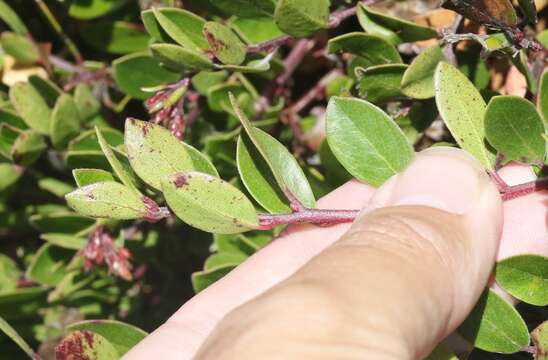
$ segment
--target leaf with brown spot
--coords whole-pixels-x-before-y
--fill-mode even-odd
[[[56,360],[70,360],[74,359],[85,360],[116,360],[120,358],[120,356],[112,344],[103,337],[97,334],[87,330],[79,330],[69,334],[56,346],[55,351]]]

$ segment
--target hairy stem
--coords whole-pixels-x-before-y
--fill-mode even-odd
[[[259,214],[259,230],[268,230],[280,225],[308,223],[327,226],[336,224],[353,222],[360,210],[334,210],[312,209],[306,208],[298,212],[283,214]]]

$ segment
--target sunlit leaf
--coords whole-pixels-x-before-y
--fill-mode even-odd
[[[162,190],[169,206],[180,219],[192,226],[213,233],[226,234],[242,232],[256,228],[258,224],[258,218],[253,205],[241,191],[223,180],[207,174],[192,172],[184,173],[178,172],[162,180]]]
[[[11,102],[18,113],[29,127],[45,135],[49,134],[50,126],[51,109],[47,105],[45,101],[34,87],[28,83],[24,83],[20,82],[11,87],[9,93]]]
[[[77,330],[64,337],[61,341],[55,348],[56,359],[61,359],[75,356],[79,356],[84,359],[118,360],[120,356],[113,344],[108,341],[102,336],[94,332],[86,330]]]
[[[80,187],[82,187],[93,183],[105,181],[115,181],[114,176],[109,172],[104,170],[98,169],[74,169],[72,173],[76,183]]]
[[[476,347],[483,350],[500,353],[514,353],[519,351],[524,347],[528,345],[530,340],[528,330],[524,321],[514,307],[504,300],[492,290],[486,289],[471,313],[460,327],[459,332],[463,337]]]
[[[356,55],[367,60],[372,64],[378,65],[376,64],[402,63],[402,60],[396,48],[385,40],[377,36],[359,32],[352,32],[330,39],[328,43],[328,52],[333,53],[344,52]]]
[[[140,121],[135,119],[127,119],[125,126],[125,144],[129,160],[133,169],[142,180],[154,188],[160,190],[162,178],[180,171],[186,172],[191,171],[196,171],[218,176],[216,169],[206,157],[194,148],[179,140],[163,127],[149,122]]]
[[[209,46],[212,52],[218,60],[225,64],[240,65],[245,59],[247,50],[246,46],[230,28],[220,23],[211,21],[205,24],[203,28],[203,33],[209,44]]]
[[[379,186],[392,176],[403,170],[413,156],[414,152],[403,133],[391,118],[379,108],[366,101],[354,98],[332,97],[328,105],[326,116],[326,126],[327,140],[333,153],[341,163],[353,176],[374,186]]]
[[[485,114],[485,134],[490,144],[504,156],[506,161],[515,160],[529,163],[533,163],[544,158],[546,145],[542,135],[545,131],[545,127],[542,119],[536,110],[535,106],[527,100],[517,96],[497,96],[492,98],[487,107]]]
[[[75,102],[71,96],[65,94],[59,97],[51,115],[50,126],[50,134],[51,140],[55,147],[62,148],[66,146],[71,138],[72,138],[80,131],[80,123],[79,112]]]
[[[434,74],[438,63],[445,60],[445,57],[440,47],[436,45],[425,50],[415,58],[403,75],[401,86],[402,92],[409,97],[417,99],[427,99],[435,96],[434,81]]]
[[[275,21],[279,28],[285,33],[295,37],[305,37],[315,32],[320,29],[327,27],[328,23],[330,0],[317,0],[313,1],[305,0],[278,0],[276,6],[274,16]]]
[[[494,154],[486,147],[484,120],[486,105],[478,90],[474,86],[458,69],[447,63],[441,62],[437,67],[434,78],[436,102],[441,116],[457,142],[459,146],[470,153],[484,165],[488,169],[492,169],[494,164]]]
[[[537,255],[521,255],[505,259],[497,263],[496,270],[496,280],[498,284],[514,297],[524,302],[538,306],[544,306],[548,305],[548,258]]]
[[[143,200],[133,189],[116,182],[100,182],[91,184],[73,191],[65,196],[68,205],[82,215],[98,218],[127,219],[135,219],[147,217],[147,209]]]

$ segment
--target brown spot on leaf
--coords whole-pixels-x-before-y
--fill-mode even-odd
[[[148,122],[144,122],[146,123],[143,123],[142,128],[143,136],[147,136],[149,131],[152,127],[152,124]]]
[[[73,333],[64,339],[56,346],[55,351],[56,360],[92,360],[86,352],[86,349],[92,349],[94,341],[92,332],[87,330],[80,330]]]
[[[187,178],[188,177],[181,173],[180,173],[176,175],[174,182],[173,182],[176,187],[176,188],[180,188],[188,184]]]

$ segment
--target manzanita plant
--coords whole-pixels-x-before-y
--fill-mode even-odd
[[[118,359],[147,334],[131,323],[152,330],[179,306],[185,290],[173,291],[209,254],[201,270],[190,276],[194,291],[199,292],[228,273],[280,233],[287,225],[303,223],[325,226],[354,221],[357,210],[317,209],[315,200],[352,178],[377,187],[406,168],[417,150],[440,145],[461,147],[475,157],[492,177],[505,201],[548,189],[547,165],[548,75],[546,68],[547,29],[537,16],[547,11],[530,0],[446,0],[434,5],[429,1],[230,0],[54,1],[0,0],[0,71],[0,237],[0,321],[2,354],[14,360],[24,354],[34,358]],[[491,353],[515,354],[511,358],[547,359],[548,345],[544,308],[548,303],[548,258],[532,254],[511,257],[499,262],[494,273],[497,284],[524,304],[517,310],[491,289],[486,289],[472,313],[457,332],[476,349],[455,355],[441,344],[428,359],[488,359]],[[530,165],[538,177],[535,181],[509,186],[497,171],[511,160]],[[411,7],[428,10],[425,15],[410,14]]]

